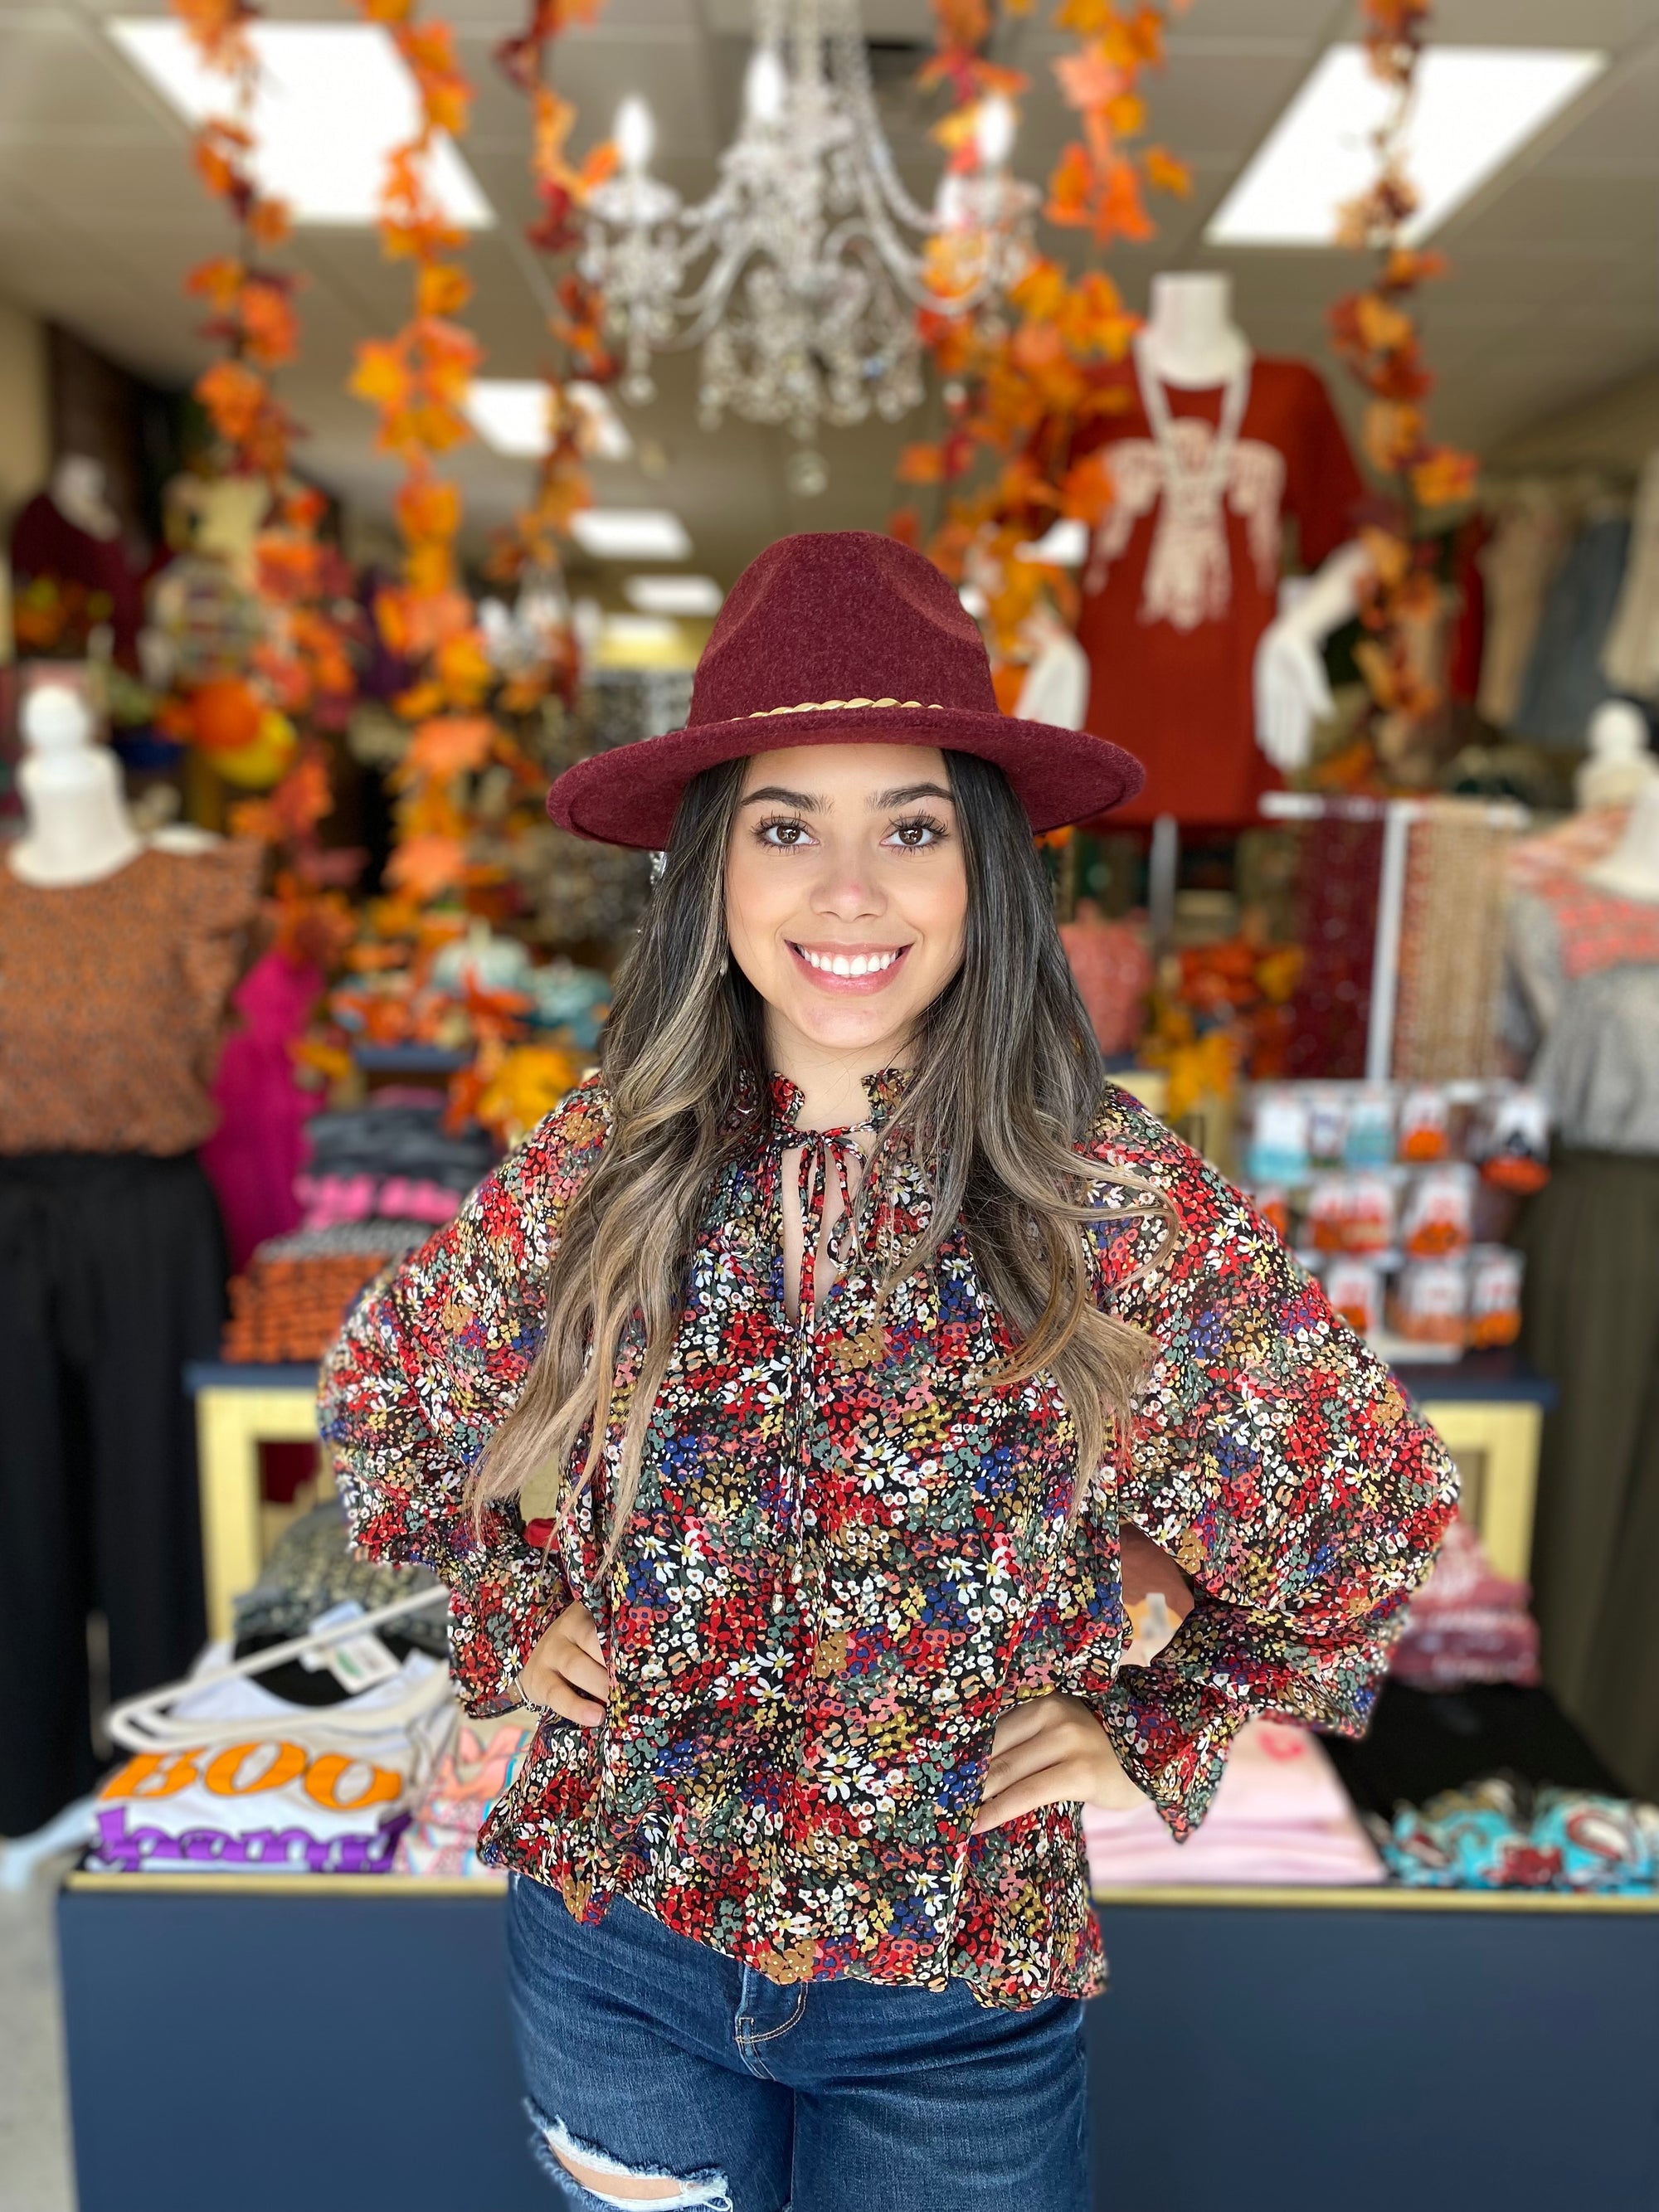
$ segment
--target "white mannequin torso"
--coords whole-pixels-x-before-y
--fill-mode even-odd
[[[24,703],[21,720],[27,751],[18,770],[18,787],[24,805],[27,829],[7,853],[8,866],[19,880],[43,888],[61,888],[104,879],[131,863],[144,848],[126,810],[117,762],[106,749],[94,741],[92,714],[80,695],[65,684],[37,684]]]

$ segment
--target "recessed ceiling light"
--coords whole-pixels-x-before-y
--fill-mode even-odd
[[[678,625],[673,620],[659,616],[635,613],[611,613],[604,617],[602,640],[611,647],[636,650],[649,650],[675,647],[681,641]]]
[[[668,510],[590,507],[580,510],[572,517],[571,530],[578,543],[594,557],[602,559],[678,561],[689,558],[693,548],[680,518]]]
[[[414,83],[387,34],[375,25],[260,22],[248,31],[260,68],[250,122],[256,144],[255,167],[263,190],[288,203],[297,222],[366,226],[376,221],[386,155],[416,135],[419,112]],[[228,111],[233,102],[224,77],[204,68],[181,26],[168,20],[123,17],[107,24],[112,40],[179,112],[193,124]],[[491,228],[495,218],[471,172],[447,137],[434,147],[430,176],[434,197],[452,222],[471,228]]]
[[[1421,204],[1404,234],[1410,244],[1426,238],[1606,68],[1607,54],[1591,51],[1432,46],[1422,54],[1406,142],[1407,165]],[[1344,44],[1328,49],[1231,190],[1204,234],[1213,246],[1332,246],[1340,208],[1365,191],[1376,178],[1376,159],[1372,137],[1389,112],[1393,94],[1369,70],[1363,48]]]
[[[512,459],[539,459],[548,452],[549,386],[544,380],[479,379],[471,384],[463,406],[476,431],[495,451]],[[625,461],[633,453],[632,440],[602,386],[579,379],[564,386],[565,393],[586,426],[586,450],[593,459]]]
[[[1021,543],[1015,547],[1015,556],[1024,561],[1041,562],[1068,568],[1081,567],[1090,548],[1088,525],[1075,518],[1060,517],[1056,519],[1039,539]]]
[[[627,579],[623,588],[631,605],[647,613],[661,616],[705,616],[718,613],[724,599],[721,589],[714,579],[698,574],[639,575]]]
[[[477,380],[469,386],[463,410],[480,437],[495,452],[514,459],[538,459],[545,453],[549,446],[548,424],[549,386],[543,380]]]

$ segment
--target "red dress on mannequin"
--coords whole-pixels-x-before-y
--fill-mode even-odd
[[[1146,764],[1144,789],[1111,815],[1113,827],[1173,813],[1185,826],[1240,828],[1255,820],[1259,794],[1282,781],[1255,742],[1252,672],[1258,642],[1277,613],[1285,516],[1295,518],[1302,565],[1312,570],[1352,536],[1364,487],[1328,395],[1316,371],[1297,361],[1255,358],[1238,386],[1196,392],[1158,386],[1150,415],[1131,361],[1112,365],[1101,376],[1127,403],[1078,432],[1073,459],[1109,445],[1115,502],[1095,533],[1077,633],[1093,671],[1087,728],[1127,748]],[[1155,423],[1160,394],[1169,418],[1161,439]]]

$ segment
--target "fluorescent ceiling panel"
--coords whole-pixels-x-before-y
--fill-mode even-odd
[[[250,124],[257,143],[257,173],[264,191],[288,203],[297,222],[363,226],[376,220],[386,154],[418,131],[417,98],[412,81],[386,32],[375,26],[330,23],[261,22],[250,33],[261,70]],[[112,40],[179,112],[191,124],[234,112],[234,96],[225,77],[204,67],[180,25],[167,20],[116,17],[108,25]],[[495,215],[452,143],[442,137],[434,143],[431,173],[434,195],[450,221],[471,229],[492,227]]]
[[[636,649],[658,649],[677,646],[680,638],[674,621],[662,617],[637,613],[613,613],[605,617],[603,635],[605,642],[612,647]]]
[[[499,453],[515,459],[539,459],[548,452],[549,386],[544,380],[479,379],[471,384],[464,411],[484,442]],[[565,386],[567,395],[586,426],[588,453],[602,460],[626,460],[633,453],[632,440],[607,395],[599,385],[578,380]]]
[[[631,605],[647,614],[668,617],[699,617],[717,614],[723,602],[723,592],[715,580],[706,576],[683,574],[630,576],[624,583],[624,592]]]
[[[1601,52],[1430,46],[1421,58],[1416,100],[1406,137],[1406,167],[1419,194],[1420,207],[1405,235],[1412,244],[1428,237],[1604,70],[1607,57]],[[1328,49],[1231,190],[1204,234],[1211,246],[1328,246],[1334,243],[1339,210],[1375,182],[1376,162],[1372,136],[1389,112],[1393,94],[1370,73],[1361,47],[1343,44]]]
[[[665,509],[581,508],[571,519],[571,531],[579,544],[597,559],[684,561],[691,555],[691,541],[678,516]]]

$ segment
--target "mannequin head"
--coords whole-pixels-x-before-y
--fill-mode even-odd
[[[48,494],[61,514],[88,535],[107,541],[119,534],[119,521],[108,500],[106,473],[102,464],[88,455],[67,452],[54,465]]]
[[[1575,799],[1579,809],[1631,805],[1659,775],[1659,766],[1649,745],[1649,727],[1645,714],[1632,702],[1622,700],[1604,701],[1593,713],[1587,730],[1587,757],[1575,776]]]
[[[1199,389],[1225,382],[1249,362],[1251,349],[1233,319],[1231,278],[1218,271],[1164,272],[1152,278],[1147,323],[1140,337],[1140,349],[1160,378],[1171,384]]]

